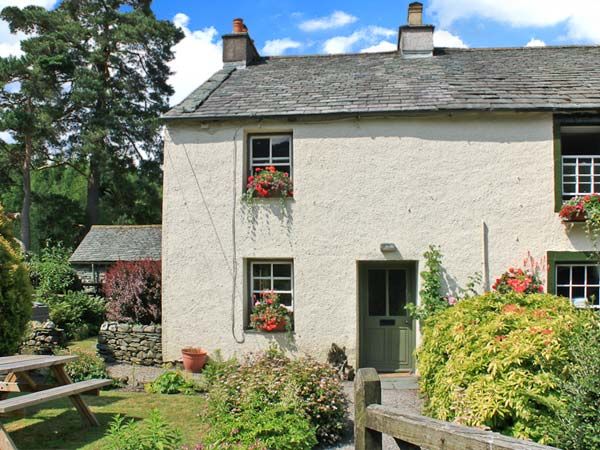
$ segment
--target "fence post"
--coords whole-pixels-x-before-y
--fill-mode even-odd
[[[357,372],[354,382],[354,390],[355,412],[354,422],[355,450],[382,450],[382,433],[366,428],[367,406],[371,404],[381,404],[381,385],[379,377],[375,369],[371,368],[360,368]]]

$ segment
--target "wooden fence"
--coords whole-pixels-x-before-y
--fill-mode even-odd
[[[401,450],[417,450],[421,449],[432,450],[556,450],[555,448],[508,437],[500,434],[433,419],[381,405],[381,385],[379,377],[375,369],[369,368],[358,369],[354,383],[355,403],[355,450],[382,450],[382,433],[393,437]]]

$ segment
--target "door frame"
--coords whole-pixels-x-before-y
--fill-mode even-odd
[[[361,260],[357,262],[357,284],[356,288],[357,296],[357,368],[363,367],[366,359],[364,353],[365,322],[364,318],[367,310],[366,297],[363,292],[366,282],[365,276],[369,268],[392,269],[407,269],[407,283],[409,295],[414,303],[418,305],[418,261],[408,260],[387,260],[383,261]],[[412,349],[410,355],[410,367],[407,369],[400,369],[396,371],[397,373],[408,372],[414,372],[416,368],[414,353],[416,349],[417,325],[417,321],[412,318],[412,330],[411,334],[412,342]]]

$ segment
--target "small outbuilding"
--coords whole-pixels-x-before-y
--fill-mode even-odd
[[[76,249],[70,258],[70,262],[80,278],[86,290],[98,292],[105,273],[109,266],[118,261],[161,260],[161,225],[94,225]]]

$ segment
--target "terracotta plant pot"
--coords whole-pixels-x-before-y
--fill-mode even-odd
[[[182,353],[183,365],[185,370],[194,373],[200,373],[204,366],[206,362],[207,358],[207,351],[201,348],[193,348],[183,348]]]

